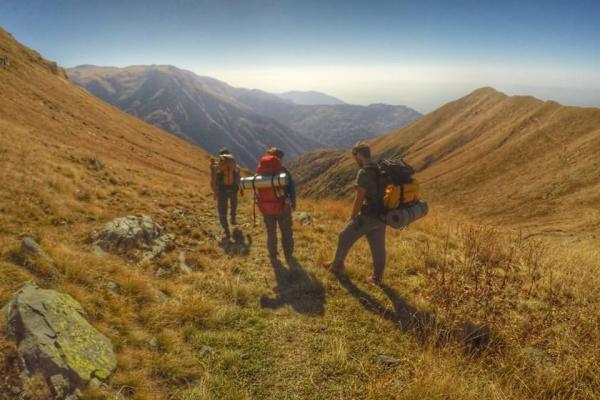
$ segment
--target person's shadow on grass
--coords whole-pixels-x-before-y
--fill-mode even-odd
[[[325,291],[322,285],[313,274],[306,271],[296,259],[289,259],[288,264],[289,268],[287,268],[278,260],[272,260],[271,263],[275,276],[277,284],[274,289],[275,297],[262,296],[260,302],[263,308],[277,309],[286,305],[290,305],[292,309],[299,313],[309,315],[324,315]]]
[[[241,229],[235,228],[232,233],[231,240],[223,239],[219,244],[223,249],[225,253],[231,256],[248,256],[250,252],[250,249],[253,243],[252,237],[248,233],[245,237]]]
[[[467,321],[457,325],[452,325],[444,321],[433,313],[419,310],[404,299],[390,286],[381,283],[380,287],[392,303],[393,309],[388,309],[370,294],[356,286],[347,275],[340,273],[334,274],[340,283],[352,296],[356,298],[365,309],[381,317],[394,323],[404,332],[413,334],[421,343],[432,343],[439,345],[452,341],[458,341],[463,344],[465,351],[476,352],[484,349],[490,342],[492,336],[488,327],[484,325],[477,325]]]

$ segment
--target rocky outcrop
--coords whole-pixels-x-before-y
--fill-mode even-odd
[[[76,399],[78,390],[93,380],[105,381],[113,372],[117,364],[111,341],[86,321],[86,314],[81,305],[70,296],[51,290],[42,289],[34,284],[27,284],[17,292],[6,308],[7,333],[16,340],[19,354],[27,375],[38,373],[43,375],[58,399]]]
[[[140,215],[138,216],[128,216],[116,219],[106,224],[102,230],[94,235],[95,245],[103,251],[124,255],[131,255],[142,260],[151,260],[172,249],[175,236],[166,233],[164,228],[147,215]]]
[[[37,258],[41,259],[47,262],[53,262],[52,258],[48,255],[34,239],[30,237],[24,237],[21,243],[21,255],[24,259]]]

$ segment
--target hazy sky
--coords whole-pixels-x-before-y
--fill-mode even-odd
[[[492,86],[511,94],[523,93],[576,105],[600,106],[600,1],[510,1],[426,1],[198,0],[153,1],[21,0],[0,0],[0,25],[25,44],[67,67],[83,64],[123,66],[138,64],[170,64],[223,80],[233,85],[277,92],[289,90],[320,90],[352,103],[364,104],[379,102],[407,105],[426,112],[477,87]]]

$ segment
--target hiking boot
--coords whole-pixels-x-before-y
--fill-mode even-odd
[[[371,285],[376,286],[382,286],[383,283],[381,278],[378,278],[374,276],[371,276],[367,278],[367,282]]]
[[[332,261],[325,261],[321,263],[321,266],[325,269],[333,273],[342,273],[345,269],[344,265],[334,265]]]

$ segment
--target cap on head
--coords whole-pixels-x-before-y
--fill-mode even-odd
[[[223,148],[219,150],[218,154],[220,155],[231,154],[230,150],[227,148]]]
[[[371,153],[369,145],[365,142],[364,141],[360,141],[356,143],[355,143],[353,147],[352,148],[352,154],[354,155],[359,154],[366,158],[371,158]]]
[[[283,158],[284,156],[284,152],[280,149],[276,147],[271,147],[267,152],[267,154],[272,155],[279,158]]]

